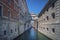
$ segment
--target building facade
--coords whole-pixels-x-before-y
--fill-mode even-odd
[[[31,17],[28,10],[26,2],[26,0],[0,0],[0,40],[12,40],[23,33],[24,32],[28,29],[30,28],[30,24]],[[29,18],[30,16],[30,20]],[[27,26],[28,24],[29,26]],[[20,2],[21,2],[21,3],[20,4]],[[29,20],[28,21],[28,19],[29,19]],[[26,25],[26,26],[25,27],[25,25]]]
[[[31,19],[31,16],[28,9],[26,2],[26,0],[19,0],[19,11],[20,9],[19,14],[20,12],[19,16],[20,15],[19,17],[20,21],[19,19],[20,25],[19,23],[20,26],[20,30],[19,28],[20,32],[19,30],[20,33],[18,34],[22,34],[23,32],[31,27],[31,21],[30,23]],[[23,28],[24,28],[24,29],[23,30]]]
[[[54,1],[50,0],[48,2],[40,13],[38,17],[39,17],[38,22],[38,31],[42,33],[50,38],[54,40],[60,40],[60,0],[52,0]]]
[[[33,28],[37,29],[38,23],[37,19],[38,21],[38,16],[35,14],[31,14],[32,18],[32,22],[31,20],[32,24],[31,22]]]

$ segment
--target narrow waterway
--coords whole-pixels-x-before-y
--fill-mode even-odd
[[[33,28],[29,30],[24,33],[24,34],[14,40],[52,40],[50,39],[39,32]]]

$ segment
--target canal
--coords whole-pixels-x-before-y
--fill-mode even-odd
[[[33,28],[31,28],[31,29],[27,31],[23,34],[15,39],[13,40],[51,40],[51,39],[45,36]]]

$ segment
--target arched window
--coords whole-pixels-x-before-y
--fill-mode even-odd
[[[52,18],[55,19],[55,13],[52,13]]]

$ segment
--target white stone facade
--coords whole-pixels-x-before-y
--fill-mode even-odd
[[[39,17],[38,22],[38,31],[42,33],[50,38],[54,40],[60,40],[60,0],[57,0],[54,4],[54,9],[52,6],[48,8],[48,12],[46,9],[44,12],[45,13],[41,13],[43,14]],[[54,15],[51,14],[54,13]],[[48,20],[47,18],[48,15]],[[53,1],[54,1],[55,0],[53,0]],[[54,17],[53,18],[53,16],[54,16]]]
[[[22,0],[19,0],[20,2],[19,2],[19,5],[21,5],[21,6],[19,6],[19,14],[18,14],[18,17],[15,17],[18,18],[19,20],[15,21],[15,20],[9,18],[9,19],[6,18],[0,17],[0,40],[12,40],[26,31],[26,30],[28,30],[29,28],[31,28],[31,24],[30,24],[31,16],[30,16],[29,11],[27,11],[29,9],[27,8],[26,0],[23,0],[24,1],[24,5],[22,4],[23,3]],[[20,9],[22,9],[21,11]],[[22,15],[20,15],[21,13]],[[26,24],[26,26],[24,24]],[[24,6],[26,6],[24,7]],[[27,14],[25,15],[25,14]],[[28,26],[28,25],[30,25]],[[21,2],[21,3],[20,3]],[[25,12],[26,12],[26,13]],[[29,15],[29,16],[28,16]],[[10,19],[10,20],[9,19]],[[25,29],[24,29],[25,28]]]

